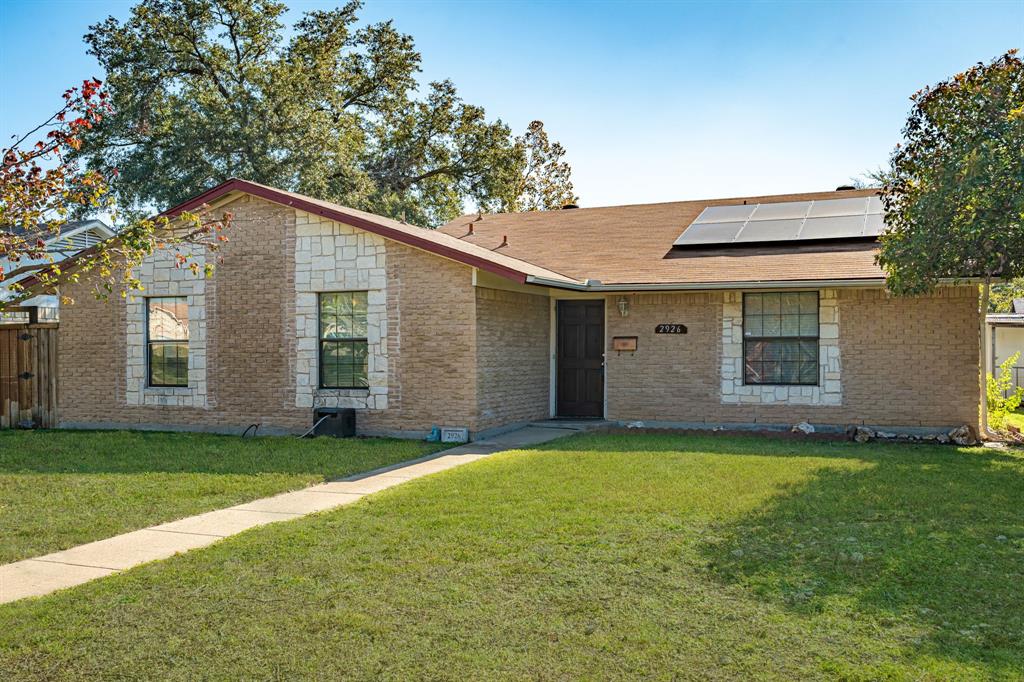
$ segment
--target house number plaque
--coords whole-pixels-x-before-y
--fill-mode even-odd
[[[665,323],[656,325],[655,332],[657,334],[686,334],[688,330],[686,326],[682,324],[672,324]]]

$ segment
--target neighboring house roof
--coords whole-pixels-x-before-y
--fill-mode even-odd
[[[60,250],[81,249],[93,244],[88,242],[81,246],[77,245],[83,241],[74,239],[80,235],[92,233],[99,239],[107,239],[115,234],[114,230],[100,219],[85,219],[87,220],[69,221],[62,225],[58,235],[46,229],[40,229],[39,227],[27,228],[16,226],[9,226],[2,229],[6,231],[24,238],[40,238],[49,246],[56,246]],[[68,242],[68,248],[64,249],[64,242]]]
[[[1004,314],[990,314],[986,315],[986,319],[987,323],[993,326],[1024,326],[1024,314],[1018,313],[1006,313]]]
[[[40,238],[45,244],[46,257],[36,259],[22,258],[15,263],[7,258],[0,258],[0,267],[6,274],[22,267],[41,264],[62,262],[76,254],[114,236],[114,230],[101,220],[95,219],[71,221],[62,226],[59,234],[44,230],[7,226],[3,230],[30,239]],[[8,297],[9,292],[8,285],[15,281],[27,286],[35,279],[29,274],[23,273],[5,281],[0,286],[0,297]]]
[[[546,267],[577,279],[599,280],[603,285],[648,284],[701,284],[845,280],[879,281],[885,276],[875,262],[876,242],[854,242],[806,244],[791,242],[745,247],[713,247],[683,250],[673,248],[673,243],[706,207],[741,204],[762,204],[871,196],[878,191],[868,189],[592,208],[584,208],[511,214],[465,215],[441,227],[440,231],[466,242]]]

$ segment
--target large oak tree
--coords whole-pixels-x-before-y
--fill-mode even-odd
[[[417,78],[421,59],[410,36],[400,33],[390,21],[364,26],[358,21],[359,2],[354,0],[336,10],[307,12],[286,32],[283,21],[286,5],[272,0],[142,0],[123,23],[112,17],[91,27],[85,42],[106,71],[113,112],[87,141],[84,152],[94,167],[115,166],[121,170],[116,192],[122,204],[140,209],[165,208],[232,176],[241,177],[422,224],[435,226],[460,214],[467,202],[485,210],[510,210],[524,204],[538,208],[554,208],[573,193],[567,166],[548,166],[558,190],[549,192],[550,204],[523,201],[524,179],[533,176],[527,137],[516,138],[502,121],[488,119],[483,108],[464,102],[449,80],[420,85]]]

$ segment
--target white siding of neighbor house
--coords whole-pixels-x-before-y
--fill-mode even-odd
[[[1015,366],[1024,368],[1024,327],[995,327],[989,326],[990,333],[987,350],[990,355],[995,352],[988,370],[994,374],[998,373],[1000,364],[1019,351],[1020,355]],[[1016,373],[1024,386],[1024,369]],[[994,344],[992,339],[994,333]]]

